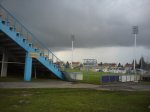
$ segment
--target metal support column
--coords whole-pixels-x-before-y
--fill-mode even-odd
[[[2,60],[1,73],[1,77],[7,77],[7,73],[8,63],[7,64],[8,60],[8,55],[7,50],[4,50],[3,53]]]
[[[31,80],[32,68],[32,57],[30,57],[28,51],[26,54],[25,60],[25,64],[24,77],[24,81],[30,81]]]

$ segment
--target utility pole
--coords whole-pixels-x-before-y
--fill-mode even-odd
[[[134,72],[136,75],[136,62],[135,64],[136,60],[136,47],[137,45],[136,40],[138,32],[138,26],[133,26],[132,29],[133,29],[134,39]]]
[[[73,62],[73,57],[74,45],[75,36],[72,34],[71,36],[72,46],[72,50],[71,63],[71,68],[73,68],[72,64]]]

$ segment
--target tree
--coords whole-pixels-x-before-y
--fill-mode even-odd
[[[142,69],[146,69],[146,64],[143,56],[142,56],[139,61],[139,68]]]
[[[81,69],[83,66],[82,62],[80,65]]]
[[[70,65],[68,61],[66,63],[66,68],[70,68]]]
[[[150,63],[148,63],[147,67],[147,71],[148,69],[150,72]]]
[[[103,64],[101,61],[99,65],[102,66]]]
[[[120,64],[119,62],[118,67],[122,67],[121,62]]]
[[[138,66],[136,59],[135,61],[135,68],[139,68],[139,64]],[[133,59],[132,64],[134,67],[134,61]]]

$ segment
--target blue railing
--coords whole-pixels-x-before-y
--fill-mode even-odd
[[[1,21],[2,21],[11,28],[9,29],[17,33],[19,36],[20,37],[24,39],[26,39],[27,42],[31,44],[33,48],[37,49],[38,52],[43,54],[43,56],[45,56],[50,61],[53,63],[58,64],[60,62],[62,62],[50,49],[45,46],[45,44],[44,44],[37,39],[24,25],[18,20],[6,9],[0,4],[0,17]]]

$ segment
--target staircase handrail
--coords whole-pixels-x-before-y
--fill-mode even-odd
[[[48,54],[49,57],[50,54],[48,53],[51,53],[53,57],[54,56],[56,59],[57,60],[60,62],[62,62],[50,49],[45,46],[45,44],[44,44],[40,41],[38,40],[36,36],[27,29],[19,20],[15,17],[5,8],[0,4],[1,9],[5,11],[3,12],[5,12],[7,17],[6,21],[9,22],[8,19],[9,21],[9,15],[14,21],[14,26],[16,24],[20,25],[20,26],[23,31],[23,28],[26,32],[26,33],[31,35],[32,43],[33,41],[33,40],[38,42],[38,44],[43,48],[41,49],[47,50]],[[28,39],[27,37],[26,39]]]

